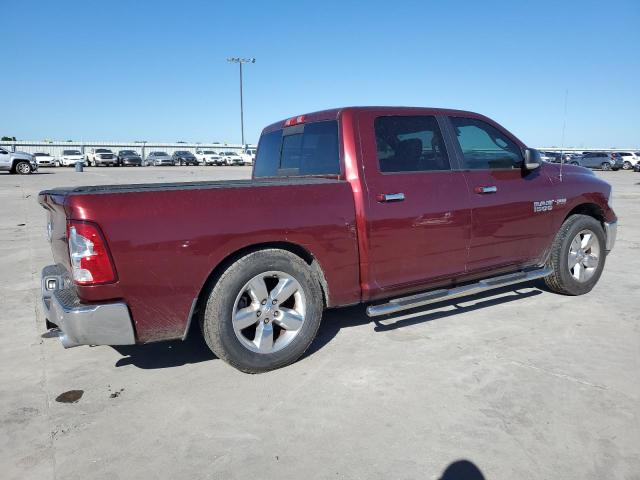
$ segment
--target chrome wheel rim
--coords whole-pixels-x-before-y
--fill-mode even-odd
[[[241,344],[250,351],[262,354],[274,353],[288,346],[297,336],[301,330],[306,317],[306,299],[302,288],[298,281],[290,275],[280,271],[268,271],[255,276],[245,284],[236,297],[233,308],[232,319],[233,330]]]
[[[569,272],[576,281],[583,283],[591,279],[597,270],[600,258],[600,244],[598,239],[593,231],[586,229],[579,232],[572,241],[569,249],[568,260],[568,264]]]
[[[17,165],[17,169],[20,174],[26,174],[30,172],[31,170],[30,166],[26,163],[20,163]]]
[[[602,170],[609,170],[611,169],[611,165],[609,163],[605,162],[601,165]]]

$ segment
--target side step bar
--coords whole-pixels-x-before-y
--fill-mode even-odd
[[[554,271],[550,268],[539,268],[534,270],[522,271],[510,274],[484,279],[474,283],[448,289],[440,289],[405,297],[393,299],[387,303],[368,307],[366,312],[369,317],[373,317],[395,313],[401,311],[474,294],[510,285],[546,277]]]

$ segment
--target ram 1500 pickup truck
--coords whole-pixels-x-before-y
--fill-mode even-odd
[[[55,263],[42,271],[43,302],[49,324],[57,325],[63,346],[102,344],[119,345],[185,338],[191,326],[199,323],[203,337],[216,355],[244,372],[262,372],[289,364],[299,358],[315,338],[324,309],[366,302],[368,316],[379,316],[542,277],[550,290],[567,295],[584,295],[596,285],[615,240],[617,220],[611,206],[611,187],[584,167],[543,163],[537,153],[495,122],[479,114],[456,110],[398,107],[352,107],[305,114],[275,123],[263,129],[251,180],[58,188],[41,192],[38,200],[48,212],[48,230]],[[217,205],[210,209],[193,209],[193,205]]]

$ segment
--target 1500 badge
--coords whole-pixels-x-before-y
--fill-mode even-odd
[[[553,210],[553,205],[562,205],[566,204],[566,198],[557,199],[538,201],[533,201],[533,209],[535,213],[549,211]]]

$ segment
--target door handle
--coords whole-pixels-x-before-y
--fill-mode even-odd
[[[405,197],[404,193],[394,193],[390,194],[378,194],[376,198],[378,202],[395,202],[404,201]]]
[[[497,191],[497,187],[495,186],[478,186],[474,188],[475,193],[481,194],[485,194],[496,193]]]

